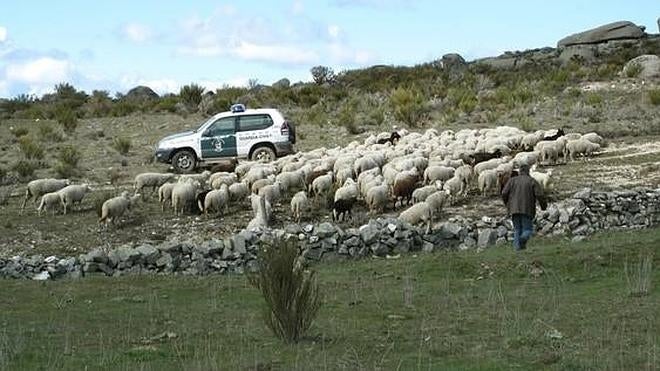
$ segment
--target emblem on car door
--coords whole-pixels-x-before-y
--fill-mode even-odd
[[[214,141],[213,145],[214,149],[216,152],[220,152],[223,150],[224,140],[225,139],[219,138],[215,138]]]

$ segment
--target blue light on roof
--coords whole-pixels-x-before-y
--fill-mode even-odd
[[[244,112],[246,109],[245,105],[243,104],[237,103],[239,104],[233,104],[230,108],[231,112],[234,113],[240,112]]]

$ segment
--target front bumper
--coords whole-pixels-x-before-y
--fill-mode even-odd
[[[277,143],[273,143],[275,148],[276,154],[279,157],[284,156],[295,153],[295,149],[292,143],[288,142],[281,142]]]
[[[164,163],[170,163],[171,157],[171,155],[173,151],[173,149],[157,149],[155,156],[156,161]]]

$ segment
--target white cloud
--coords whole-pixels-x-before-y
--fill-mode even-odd
[[[364,65],[374,61],[374,55],[370,52],[366,50],[355,49],[346,44],[337,42],[328,45],[327,47],[330,57],[335,63],[353,65]]]
[[[20,82],[32,84],[51,84],[66,81],[71,75],[72,67],[69,61],[61,59],[57,59],[49,57],[43,57],[21,64],[11,64],[6,67],[6,79]]]
[[[314,51],[308,50],[294,46],[272,45],[259,45],[243,41],[236,47],[231,50],[231,53],[243,59],[290,64],[306,64],[313,63],[318,60],[318,56]]]
[[[341,30],[339,26],[332,24],[334,25],[328,25],[327,32],[328,30],[328,35],[333,39],[338,39],[340,35],[340,32]]]
[[[303,13],[304,11],[304,4],[302,0],[294,0],[292,6],[291,5],[291,10],[292,14],[297,15],[299,15]]]
[[[2,43],[6,41],[7,39],[7,31],[6,27],[0,26],[0,43]]]
[[[136,43],[142,43],[147,41],[152,38],[153,34],[152,30],[148,26],[136,23],[128,23],[123,26],[121,31],[123,35],[126,39]]]

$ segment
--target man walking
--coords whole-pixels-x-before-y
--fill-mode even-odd
[[[526,163],[519,166],[519,175],[511,177],[502,190],[502,198],[512,219],[514,230],[514,239],[513,243],[516,251],[525,250],[527,241],[531,238],[533,232],[533,220],[535,216],[537,200],[542,210],[545,210],[547,203],[545,199],[541,185],[529,175],[530,167]]]

